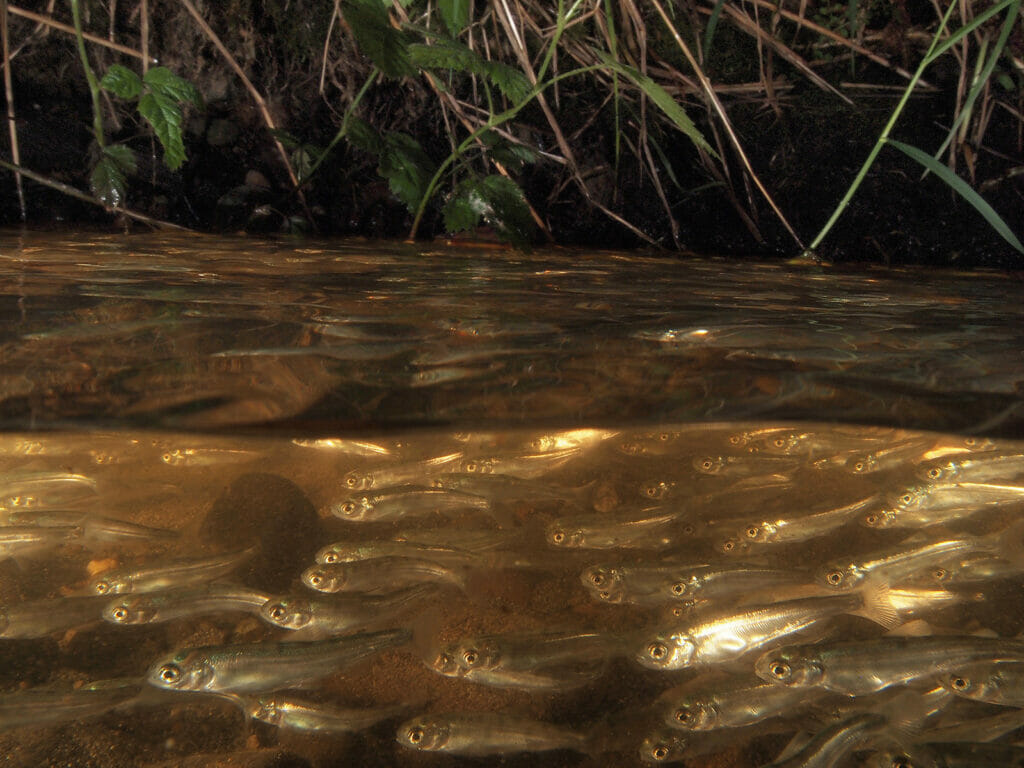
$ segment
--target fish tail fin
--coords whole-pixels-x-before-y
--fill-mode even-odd
[[[860,590],[863,605],[852,613],[868,619],[888,629],[893,628],[901,622],[900,615],[891,598],[889,584],[881,579],[868,579]]]

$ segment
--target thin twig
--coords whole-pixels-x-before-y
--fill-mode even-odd
[[[19,16],[35,21],[40,24],[53,28],[71,35],[75,35],[74,27],[57,21],[50,17],[20,8],[13,5],[8,5],[7,9],[11,14]],[[143,58],[143,54],[139,51],[126,46],[109,41],[103,38],[83,31],[83,36],[85,40],[136,58]]]
[[[2,48],[4,67],[4,80],[11,151],[11,155],[14,165],[20,166],[20,159],[10,60],[8,17],[6,0],[0,0],[0,42]],[[15,178],[21,220],[26,222],[27,216],[21,173],[16,171]]]
[[[280,155],[292,186],[296,190],[300,200],[304,203],[302,192],[298,189],[299,183],[286,150],[276,135],[277,128],[267,107],[265,100],[246,75],[241,67],[214,31],[199,12],[191,0],[179,0],[193,18],[204,33],[225,59],[231,68],[235,71],[254,100],[266,125],[270,131],[272,140]]]
[[[123,207],[112,208],[96,198],[68,185],[48,178],[26,168],[12,164],[0,159],[0,167],[22,175],[31,180],[69,196],[100,207],[111,213],[116,213],[147,224],[159,229],[169,229],[185,231],[190,231],[185,227],[156,219]]]

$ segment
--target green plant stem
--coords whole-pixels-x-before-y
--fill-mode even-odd
[[[491,115],[486,122],[470,133],[440,165],[428,184],[417,208],[409,234],[409,239],[415,238],[427,205],[446,170],[476,141],[478,137],[512,119],[528,104],[547,88],[561,80],[591,71],[601,69],[604,65],[591,65],[560,74],[545,82],[538,82],[523,101],[496,115]]]
[[[939,41],[959,0],[952,0],[932,40],[928,50],[903,93],[901,98],[857,175],[826,223],[803,253],[813,253],[824,239],[843,213],[870,169],[882,148],[887,143],[889,135],[910,98],[910,96],[926,69],[945,47],[939,48]]]
[[[93,114],[93,129],[94,137],[101,150],[105,147],[100,89],[99,83],[89,63],[81,21],[80,9],[78,0],[70,0],[78,50],[92,98]]]
[[[366,80],[344,113],[340,128],[331,141],[305,174],[299,179],[295,188],[297,190],[304,186],[313,176],[328,155],[347,133],[349,120],[372,85],[376,82],[381,73],[375,66]]]

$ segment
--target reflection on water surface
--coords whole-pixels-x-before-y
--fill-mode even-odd
[[[87,238],[71,241],[8,236],[0,245],[3,294],[0,465],[0,748],[11,765],[168,766],[503,765],[629,765],[686,760],[690,766],[757,766],[778,758],[783,766],[910,765],[1016,764],[1012,736],[1024,722],[1020,591],[1024,569],[1024,443],[1012,440],[1020,426],[1021,324],[1013,286],[988,276],[847,275],[760,265],[454,250],[426,253],[414,246],[316,246],[214,239]]]

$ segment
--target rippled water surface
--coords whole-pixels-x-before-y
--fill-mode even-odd
[[[1015,275],[836,270],[559,251],[526,255],[481,247],[267,241],[207,237],[6,235],[0,241],[0,753],[15,766],[283,766],[414,765],[603,766],[685,761],[692,766],[757,766],[852,717],[878,716],[839,765],[903,766],[890,755],[930,737],[1004,746],[1024,721],[1020,711],[954,696],[946,668],[877,693],[798,692],[777,715],[760,723],[698,732],[674,717],[686,692],[757,683],[754,660],[783,644],[878,640],[898,626],[908,636],[1014,636],[1024,630],[1023,442],[1024,320]],[[746,647],[752,616],[723,631],[716,620],[804,600],[822,600],[813,620]],[[863,588],[830,583],[842,567],[944,543],[951,554],[877,572]],[[711,640],[680,669],[660,669],[669,638],[712,625]],[[536,729],[550,751],[530,753],[499,742],[497,726]],[[740,584],[701,593],[698,579],[709,572]],[[919,717],[896,741],[895,711]],[[454,724],[450,742],[438,735],[437,722]]]

